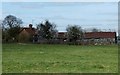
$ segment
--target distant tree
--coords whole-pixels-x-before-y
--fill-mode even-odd
[[[3,38],[7,38],[9,40],[16,40],[17,37],[19,33],[20,29],[20,25],[23,23],[21,19],[17,18],[18,17],[11,15],[9,15],[5,17],[2,23],[2,29],[3,33],[6,33],[2,35],[5,37]]]
[[[12,28],[17,26],[18,27],[23,23],[21,19],[17,18],[17,17],[12,15],[8,15],[8,17],[7,15],[3,21],[4,28],[5,27]]]
[[[117,37],[118,40],[120,40],[120,33]]]
[[[83,32],[81,27],[77,25],[73,25],[73,26],[68,25],[68,27],[66,28],[68,36],[70,42],[76,43],[77,40],[81,40],[83,35]]]
[[[0,35],[2,35],[2,20],[0,20]],[[0,36],[0,42],[2,42],[2,36]]]
[[[116,38],[116,43],[120,44],[120,34],[118,34],[118,36]]]
[[[37,29],[40,36],[45,39],[49,40],[55,38],[56,36],[57,29],[56,31],[56,25],[51,23],[47,20],[46,19],[45,23],[41,23],[37,25]]]
[[[92,32],[98,32],[100,31],[96,28],[94,28],[93,27]]]

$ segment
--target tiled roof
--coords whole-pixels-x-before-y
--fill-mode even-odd
[[[29,33],[29,34],[34,35],[36,31],[35,28],[22,28],[22,30],[20,32],[24,30]]]
[[[84,34],[84,38],[115,38],[116,36],[116,32],[88,32]]]
[[[58,38],[65,38],[66,36],[65,37],[66,33],[67,32],[58,32]]]

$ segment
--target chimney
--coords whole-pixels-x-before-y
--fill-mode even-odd
[[[32,24],[29,24],[29,28],[32,29]]]

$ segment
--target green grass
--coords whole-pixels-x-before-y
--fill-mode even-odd
[[[118,49],[117,45],[99,46],[86,46],[64,45],[50,45],[32,44],[3,44],[3,63],[2,65],[3,73],[114,73],[118,72]]]

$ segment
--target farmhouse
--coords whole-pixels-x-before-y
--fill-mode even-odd
[[[29,27],[25,27],[20,30],[19,37],[19,42],[25,42],[32,41],[33,37],[36,33],[36,29],[32,27],[32,24],[29,24]]]

